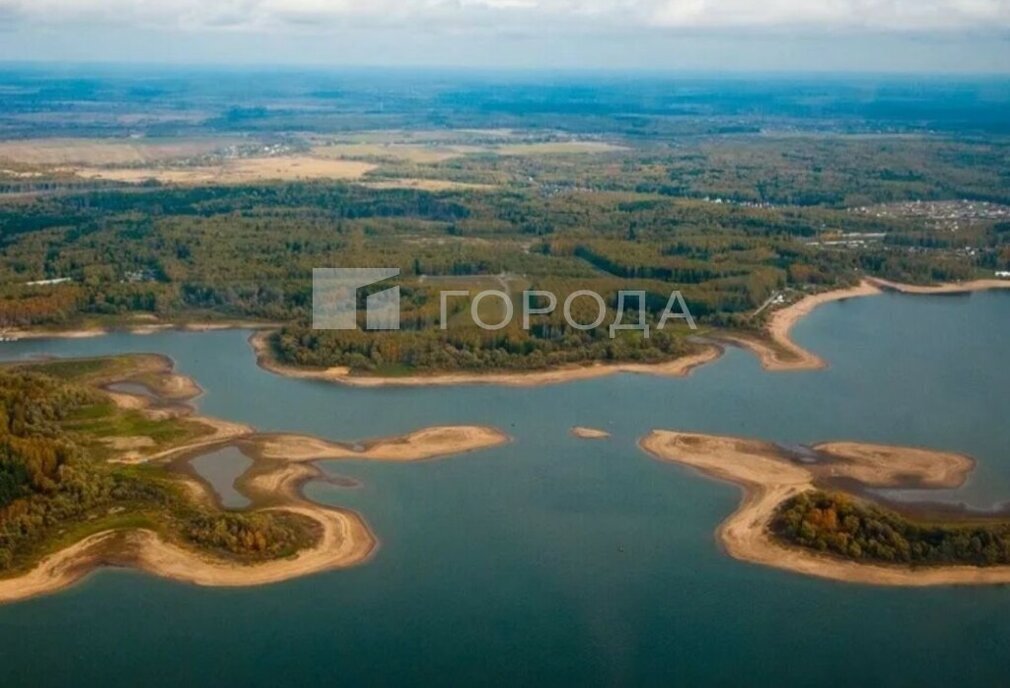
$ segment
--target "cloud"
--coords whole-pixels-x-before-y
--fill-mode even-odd
[[[403,0],[0,0],[0,15],[7,22],[59,25],[81,23],[202,30],[293,30],[389,26],[421,30],[432,28],[486,31],[539,31],[597,29],[603,31],[667,30],[772,29],[778,28],[857,29],[892,32],[981,30],[1010,30],[1010,0]]]

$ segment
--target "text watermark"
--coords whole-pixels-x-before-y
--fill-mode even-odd
[[[399,275],[399,268],[315,268],[313,272],[313,330],[358,330],[358,290]],[[561,302],[555,293],[545,290],[524,290],[521,294],[521,328],[528,331],[533,327],[532,316],[546,316],[556,312],[560,301],[563,320],[572,329],[583,331],[595,330],[605,324],[609,310],[604,296],[592,290],[581,289],[570,293]],[[662,331],[671,320],[684,322],[691,330],[697,329],[697,324],[681,292],[676,290],[671,292],[655,324],[647,322],[647,292],[643,290],[618,290],[617,295],[616,314],[607,326],[611,339],[622,331],[638,331],[648,338],[653,329]],[[501,290],[487,289],[474,293],[470,290],[439,290],[439,329],[448,330],[451,313],[448,308],[453,299],[470,299],[469,314],[471,321],[481,329],[492,331],[503,329],[515,321],[516,307],[511,294]],[[400,291],[397,285],[384,290],[368,294],[365,299],[365,330],[400,330]],[[480,310],[484,302],[500,303],[499,318],[495,321],[487,321]],[[581,304],[580,314],[592,313],[592,319],[580,319],[575,316],[576,304]],[[637,314],[637,322],[624,322],[631,311]]]

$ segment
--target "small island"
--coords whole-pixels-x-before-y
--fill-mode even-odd
[[[596,440],[606,439],[612,436],[609,432],[596,428],[581,426],[576,426],[570,429],[570,433],[575,437],[583,439]]]
[[[837,581],[896,586],[995,584],[1010,582],[1010,523],[991,517],[966,517],[955,514],[908,515],[874,502],[866,488],[952,489],[962,485],[975,465],[972,458],[959,454],[915,448],[847,442],[824,443],[807,448],[791,449],[758,440],[660,430],[655,430],[640,441],[640,446],[653,457],[694,468],[705,475],[739,485],[744,495],[737,510],[720,525],[717,537],[727,553],[737,559]]]
[[[303,497],[300,487],[310,479],[327,479],[313,462],[320,459],[354,458],[401,461],[430,459],[507,443],[509,436],[491,427],[443,426],[357,444],[337,443],[310,437],[259,434],[249,426],[198,416],[189,402],[202,391],[190,378],[173,373],[171,360],[157,355],[125,355],[113,357],[7,364],[0,372],[0,602],[15,601],[65,588],[100,566],[127,566],[188,583],[211,586],[244,586],[275,582],[311,573],[355,565],[367,560],[378,542],[361,516],[355,512],[316,504]],[[243,510],[225,510],[212,488],[189,464],[196,456],[233,445],[254,462],[235,484],[252,504]]]

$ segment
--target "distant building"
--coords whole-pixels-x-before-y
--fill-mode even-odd
[[[996,270],[995,275],[997,278],[1010,279],[1010,271],[997,271]]]

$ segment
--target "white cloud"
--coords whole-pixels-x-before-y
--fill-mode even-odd
[[[276,30],[285,27],[342,27],[395,25],[405,29],[430,27],[522,31],[594,26],[607,31],[649,28],[668,29],[762,29],[782,27],[851,28],[891,31],[938,31],[971,29],[1010,30],[1010,0],[0,0],[0,17],[9,17],[8,21],[53,24],[84,23],[191,29],[238,28]]]

